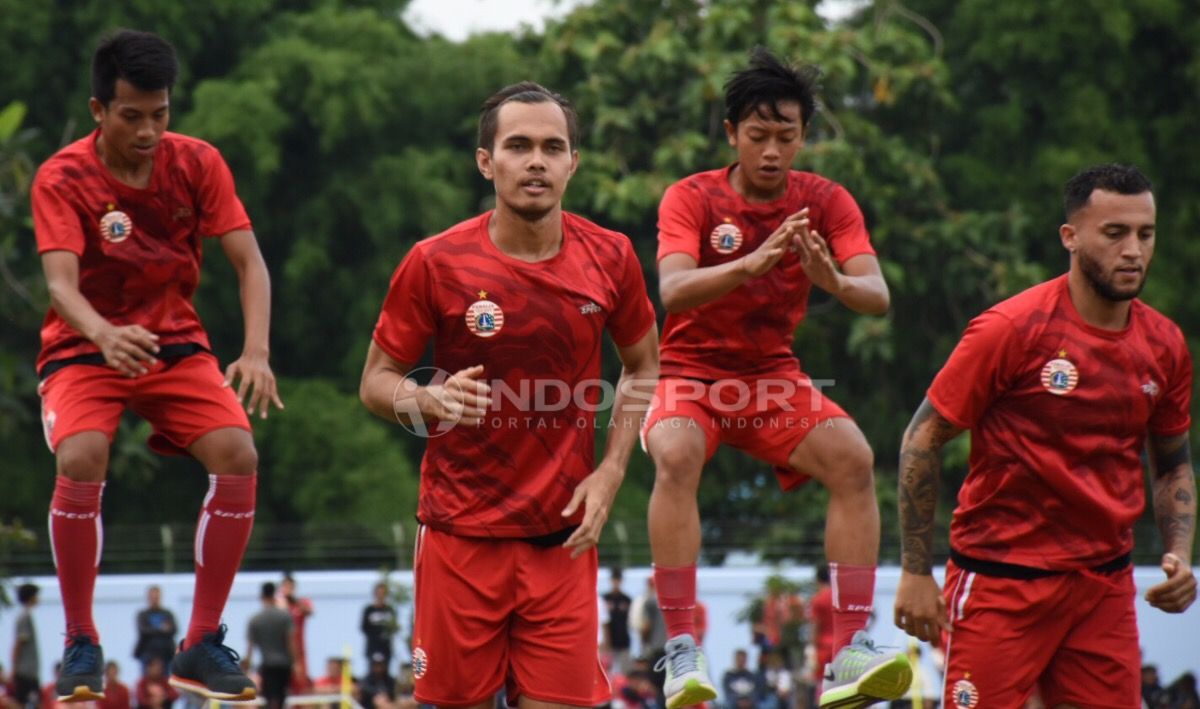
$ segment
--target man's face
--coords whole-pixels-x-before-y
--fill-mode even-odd
[[[771,194],[780,191],[786,183],[793,160],[803,145],[804,135],[799,101],[783,101],[778,103],[779,114],[785,119],[780,122],[768,105],[764,104],[734,125],[727,120],[725,126],[728,142],[738,153],[738,162],[744,178],[757,194]]]
[[[385,602],[387,598],[387,586],[379,585],[374,588],[374,598],[376,603],[381,604]]]
[[[150,607],[158,607],[161,602],[161,591],[156,587],[151,587],[147,592],[147,601]]]
[[[123,79],[117,79],[115,97],[105,106],[96,99],[91,99],[89,106],[94,117],[98,122],[107,150],[113,152],[121,161],[130,165],[139,165],[152,160],[159,142],[169,123],[169,92],[166,88],[154,91],[142,91]]]
[[[295,591],[295,582],[292,580],[283,580],[280,587],[284,596],[289,598],[293,596]]]
[[[740,651],[735,653],[735,668],[739,670],[745,669],[747,664],[748,658],[746,653]]]
[[[567,185],[578,164],[578,155],[569,142],[567,120],[562,108],[553,102],[525,103],[511,101],[498,108],[496,133],[492,150],[477,149],[477,164],[484,177],[494,182],[497,199],[526,221],[538,221],[559,207]]]
[[[1111,301],[1124,301],[1136,297],[1142,289],[1154,251],[1156,211],[1153,196],[1150,192],[1128,195],[1098,189],[1093,191],[1087,204],[1076,211],[1060,229],[1063,244],[1077,259],[1079,268],[1094,290],[1102,297]]]

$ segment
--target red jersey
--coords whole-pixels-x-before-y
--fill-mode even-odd
[[[596,403],[600,396],[600,347],[604,328],[619,346],[636,344],[656,323],[639,263],[629,239],[569,213],[562,214],[563,242],[559,253],[547,260],[531,264],[508,256],[495,247],[488,234],[489,212],[416,244],[395,271],[373,338],[390,357],[405,364],[417,363],[432,338],[435,365],[449,374],[480,363],[493,392],[487,416],[477,427],[457,426],[428,440],[421,471],[418,519],[436,530],[467,537],[532,537],[554,533],[582,520],[582,508],[568,521],[560,515],[580,481],[593,472]]]
[[[137,324],[160,336],[159,344],[194,343],[208,348],[208,340],[191,301],[200,279],[201,237],[222,235],[252,226],[235,190],[232,175],[217,149],[201,140],[165,131],[156,151],[151,179],[147,189],[134,188],[118,181],[101,161],[95,147],[98,131],[61,149],[40,167],[32,187],[32,204],[38,252],[67,250],[79,256],[79,289],[95,310],[115,325]],[[39,371],[46,362],[100,351],[51,309],[41,329],[42,349],[36,364]]]
[[[860,209],[848,191],[839,184],[813,173],[790,171],[785,195],[770,202],[749,202],[730,186],[731,167],[695,174],[670,186],[659,205],[659,260],[672,253],[684,253],[694,258],[699,267],[714,266],[743,257],[756,249],[790,215],[808,206],[810,227],[825,238],[838,265],[857,255],[874,254]],[[773,269],[715,300],[681,313],[668,314],[664,325],[661,349],[661,371],[664,376],[678,376],[713,381],[725,378],[775,375],[794,376],[801,370],[792,349],[793,334],[805,315],[811,284],[801,265],[798,255],[789,251]]]
[[[1144,508],[1142,451],[1147,434],[1174,436],[1189,430],[1192,364],[1185,340],[1177,325],[1142,302],[1133,300],[1127,327],[1116,332],[1087,325],[1072,304],[1065,275],[1029,289],[997,305],[975,318],[927,393],[930,402],[949,422],[971,431],[970,471],[961,489],[951,525],[951,547],[959,553],[982,560],[1057,571],[1093,568],[1133,550],[1132,526]]]

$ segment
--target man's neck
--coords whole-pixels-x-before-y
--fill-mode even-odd
[[[1128,323],[1132,300],[1114,301],[1100,295],[1079,268],[1072,268],[1068,276],[1068,290],[1073,306],[1085,322],[1095,327],[1115,331],[1124,329]]]
[[[740,163],[734,166],[729,178],[733,190],[749,202],[769,202],[780,198],[786,193],[787,185],[787,179],[782,180],[780,184],[768,192],[760,191],[747,179]]]
[[[96,140],[96,149],[100,160],[117,181],[135,188],[143,189],[148,186],[153,170],[154,160],[150,159],[139,163],[129,163],[121,159],[117,152],[108,146],[102,133]]]
[[[561,206],[557,206],[550,212],[535,221],[522,217],[500,203],[492,214],[488,224],[488,233],[491,240],[502,253],[519,260],[534,263],[549,259],[556,255],[562,247],[563,237]]]

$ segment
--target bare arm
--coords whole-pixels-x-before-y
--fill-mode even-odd
[[[843,265],[836,290],[832,292],[842,303],[855,312],[870,315],[884,315],[890,307],[890,295],[877,258],[872,255],[860,255],[851,258]]]
[[[373,340],[369,348],[360,384],[360,399],[369,411],[383,419],[410,425],[430,421],[446,422],[474,426],[480,421],[486,412],[490,388],[481,378],[483,374],[482,364],[461,371],[443,381],[421,386],[406,376],[413,366],[409,363],[401,363],[390,356]]]
[[[754,251],[741,258],[722,264],[700,268],[693,257],[683,253],[668,254],[659,263],[659,286],[660,298],[668,312],[677,313],[708,303],[730,292],[747,281],[764,274],[776,265],[802,229],[806,229],[808,223],[807,208],[790,216]]]
[[[597,544],[617,492],[623,480],[630,456],[657,382],[659,370],[657,327],[652,327],[636,344],[617,348],[623,367],[613,404],[612,417],[603,457],[596,470],[577,486],[571,500],[562,512],[564,518],[574,514],[580,504],[584,504],[584,517],[580,526],[563,545],[576,557]]]
[[[244,346],[241,356],[227,367],[225,375],[227,385],[237,384],[237,396],[252,414],[256,409],[262,418],[266,418],[270,403],[282,410],[283,404],[278,394],[275,377],[269,365],[269,336],[271,300],[269,275],[253,232],[239,229],[219,237],[221,244],[238,277],[244,324]]]
[[[940,452],[944,444],[963,431],[940,415],[926,398],[917,410],[904,435],[901,450],[899,485],[899,507],[902,547],[902,572],[895,605],[895,625],[921,640],[937,643],[942,630],[949,630],[949,620],[943,596],[932,574],[932,551],[933,531],[938,495],[938,481],[941,467]]]
[[[1154,512],[1164,544],[1165,552],[1162,563],[1167,580],[1148,590],[1146,598],[1151,605],[1167,612],[1178,613],[1187,609],[1196,598],[1196,582],[1191,566],[1196,515],[1196,495],[1195,476],[1191,460],[1188,434],[1184,433],[1176,436],[1164,437],[1150,435],[1148,448],[1152,474],[1152,496]]]
[[[155,355],[159,350],[157,335],[138,325],[116,326],[102,316],[79,290],[79,257],[70,251],[56,250],[42,254],[42,263],[53,308],[67,323],[99,348],[108,366],[129,377],[133,377],[147,373],[146,365],[155,363]]]

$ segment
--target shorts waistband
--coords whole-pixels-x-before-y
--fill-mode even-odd
[[[1052,570],[973,558],[951,549],[949,555],[951,560],[958,566],[967,571],[993,577],[1024,580],[1038,579],[1070,573],[1072,570]],[[1131,553],[1127,553],[1086,570],[1094,572],[1108,574],[1119,572],[1132,564]]]
[[[38,373],[40,380],[45,380],[52,374],[66,367],[79,364],[103,366],[105,362],[103,353],[95,352],[47,362]],[[197,343],[174,343],[162,346],[156,357],[161,360],[173,360],[204,352],[210,351]]]

